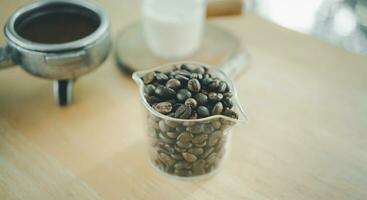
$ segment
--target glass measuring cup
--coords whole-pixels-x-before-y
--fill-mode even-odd
[[[244,111],[238,100],[237,93],[230,78],[222,71],[201,63],[183,61],[174,63],[166,64],[150,70],[135,72],[133,76],[134,81],[138,84],[141,101],[144,106],[146,112],[147,126],[147,130],[149,142],[149,156],[153,167],[164,174],[177,178],[193,180],[207,178],[216,172],[220,167],[227,155],[233,126],[241,122],[243,123],[247,120]],[[145,75],[156,70],[165,72],[170,71],[180,64],[203,66],[208,67],[212,75],[226,81],[233,94],[233,109],[239,115],[238,119],[232,118],[222,115],[216,115],[205,118],[197,119],[180,119],[169,117],[158,112],[151,107],[144,96],[144,84],[141,78]]]

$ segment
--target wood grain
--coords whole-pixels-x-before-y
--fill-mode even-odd
[[[114,65],[112,57],[98,70],[82,78],[76,83],[74,104],[66,108],[59,108],[54,104],[51,92],[51,83],[28,75],[20,69],[9,69],[0,72],[0,124],[9,123],[25,138],[25,142],[33,143],[43,152],[57,160],[80,181],[84,182],[104,199],[114,200],[125,199],[239,199],[274,200],[280,199],[301,200],[363,200],[367,199],[367,103],[367,66],[367,57],[353,54],[310,37],[284,29],[250,14],[245,17],[218,18],[212,21],[238,36],[246,45],[252,54],[253,64],[246,74],[236,81],[241,102],[245,107],[250,120],[247,126],[239,126],[234,132],[230,156],[220,172],[210,180],[199,182],[185,182],[168,179],[157,174],[150,166],[147,160],[143,111],[140,104],[136,86],[129,78],[122,75]],[[120,1],[105,0],[100,2],[111,15],[114,35],[120,30],[139,18],[139,2],[126,0]],[[4,192],[19,191],[19,195],[26,194],[16,188],[24,186],[20,183],[5,187],[0,184],[0,197]],[[37,174],[30,176],[26,183],[37,183],[43,176]],[[37,165],[38,161],[31,158],[24,161],[25,165]],[[0,6],[0,20],[9,11]],[[17,7],[13,4],[5,3],[9,7]],[[0,170],[0,177],[7,175]],[[54,197],[60,199],[69,199],[62,196]],[[8,151],[9,147],[1,147],[4,151]],[[0,0],[0,5],[4,5],[5,0]],[[40,189],[47,194],[47,189]],[[19,197],[14,194],[10,198]]]
[[[16,131],[8,124],[4,122],[4,119],[0,119],[0,199],[5,200],[20,200],[24,199],[33,200],[45,199],[52,200],[56,199],[95,200],[103,200],[93,191],[85,183],[81,181],[54,159],[45,154],[42,153],[23,136]]]

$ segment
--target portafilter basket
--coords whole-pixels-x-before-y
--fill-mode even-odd
[[[54,95],[59,105],[63,106],[71,103],[73,81],[77,78],[95,69],[105,60],[108,55],[111,44],[110,37],[110,22],[106,13],[98,6],[89,1],[79,0],[45,0],[33,2],[18,9],[10,16],[4,28],[4,32],[6,39],[6,46],[0,49],[0,69],[4,69],[12,66],[18,65],[32,75],[42,78],[54,80]]]

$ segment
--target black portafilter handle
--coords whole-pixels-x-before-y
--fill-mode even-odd
[[[71,80],[56,80],[54,81],[53,90],[55,99],[59,106],[65,106],[71,103],[72,101],[73,83],[75,81]]]

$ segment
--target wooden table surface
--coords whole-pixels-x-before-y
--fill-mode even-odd
[[[251,52],[253,59],[252,67],[236,82],[242,103],[245,107],[250,120],[248,124],[235,129],[229,158],[219,173],[210,180],[199,182],[189,182],[173,180],[159,175],[149,166],[145,143],[144,120],[136,85],[127,77],[122,75],[114,65],[112,57],[98,70],[80,79],[76,84],[74,104],[65,108],[58,108],[53,101],[51,82],[30,76],[19,68],[5,70],[0,72],[0,200],[25,199],[30,200],[102,199],[109,200],[132,199],[209,199],[243,199],[266,200],[274,199],[307,200],[331,199],[336,200],[367,200],[367,57],[352,54],[313,38],[290,31],[249,14],[243,17],[219,18],[211,21],[225,28],[241,38]],[[114,37],[120,29],[139,19],[139,3],[133,0],[102,0],[102,4],[111,15]],[[4,25],[5,17],[25,1],[19,0],[0,0],[0,25]],[[4,45],[4,38],[1,34],[0,43]]]

